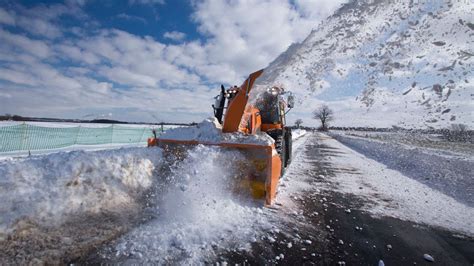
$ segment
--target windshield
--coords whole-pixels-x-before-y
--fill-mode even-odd
[[[273,95],[269,93],[266,92],[257,103],[257,107],[260,111],[261,118],[263,124],[270,124],[279,123],[280,121],[280,116],[278,100],[279,99],[277,95]]]

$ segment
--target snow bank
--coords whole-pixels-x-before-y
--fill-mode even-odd
[[[291,131],[292,133],[292,139],[294,140],[298,139],[303,136],[307,133],[307,131],[302,129],[295,129]]]
[[[37,220],[49,224],[61,223],[66,216],[73,214],[98,214],[102,212],[117,212],[126,210],[135,206],[142,193],[152,186],[153,169],[161,162],[161,149],[129,148],[91,152],[77,151],[56,153],[44,156],[39,156],[23,159],[0,162],[0,226],[0,235],[8,232],[19,219],[25,218]]]
[[[294,195],[306,191],[310,190],[313,186],[309,180],[313,178],[308,173],[308,169],[307,165],[311,163],[312,158],[308,158],[305,152],[307,143],[311,135],[305,131],[305,134],[301,134],[298,138],[298,134],[292,134],[293,143],[292,146],[292,160],[289,166],[280,180],[278,188],[278,192],[276,200],[276,204],[281,204],[287,212],[292,213],[298,208],[294,201]]]
[[[23,151],[19,151],[9,152],[0,153],[0,161],[7,161],[16,160],[28,157],[32,155],[37,156],[44,156],[50,154],[61,152],[80,151],[93,151],[110,150],[114,150],[122,148],[128,148],[137,147],[146,148],[147,144],[145,143],[119,144],[113,143],[108,144],[92,145],[74,145],[61,148],[46,150]]]
[[[218,122],[216,118],[212,117],[205,120],[195,126],[189,127],[181,127],[165,131],[160,137],[160,139],[168,139],[189,141],[193,140],[210,143],[240,143],[253,144],[270,145],[274,143],[274,141],[271,137],[264,133],[253,135],[247,135],[240,132],[232,133],[222,133],[222,126]]]

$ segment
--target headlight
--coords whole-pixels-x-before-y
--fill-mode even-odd
[[[274,96],[278,95],[280,91],[280,89],[276,87],[270,87],[272,88],[268,88],[267,91],[269,93],[273,95]]]

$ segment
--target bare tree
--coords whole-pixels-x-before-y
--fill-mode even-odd
[[[472,142],[473,142],[474,138],[474,133],[468,129],[468,126],[464,124],[451,124],[450,128],[448,130],[444,130],[442,134],[449,141]]]
[[[295,125],[297,128],[301,128],[299,127],[303,124],[303,120],[301,119],[297,119],[295,122]]]
[[[463,132],[467,130],[468,129],[467,125],[463,124],[451,124],[451,131],[459,132]]]
[[[313,118],[315,119],[319,119],[321,123],[321,125],[320,129],[324,131],[328,130],[328,123],[334,119],[334,114],[332,110],[327,105],[323,105],[320,108],[316,109],[313,113]]]

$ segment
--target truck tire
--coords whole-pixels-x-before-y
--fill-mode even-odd
[[[286,143],[285,150],[285,155],[286,153],[285,160],[286,158],[285,164],[285,168],[290,164],[292,157],[292,137],[291,128],[290,130],[289,128],[285,130],[285,145]]]
[[[285,167],[286,167],[287,157],[286,155],[287,147],[285,139],[284,134],[281,134],[277,136],[275,142],[275,148],[277,152],[280,156],[281,162],[281,173],[283,174]]]

